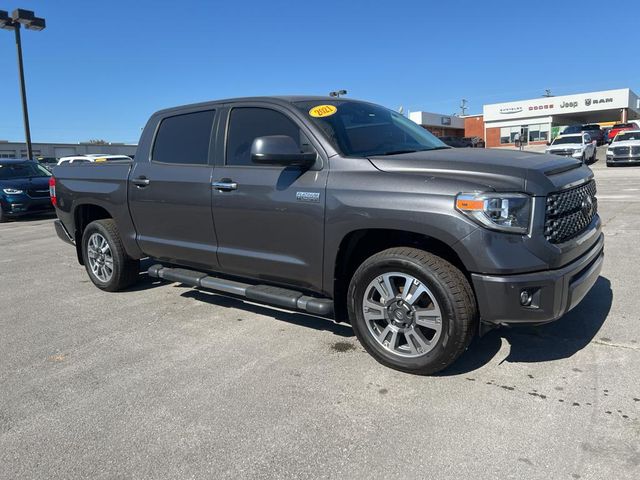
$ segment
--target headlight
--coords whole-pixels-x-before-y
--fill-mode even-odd
[[[10,188],[4,188],[3,191],[6,194],[11,195],[18,194],[22,194],[23,192],[23,190],[16,189]]]
[[[613,150],[609,149],[606,151],[606,155],[613,155]]]
[[[576,154],[582,153],[583,149],[584,148],[577,148],[573,150],[573,153]]]
[[[455,208],[486,228],[514,233],[528,233],[532,207],[532,200],[530,196],[522,193],[490,193],[461,193],[456,196],[455,203]]]

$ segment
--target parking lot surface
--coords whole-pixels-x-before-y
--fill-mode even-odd
[[[583,303],[558,322],[545,326],[493,331],[475,342],[455,365],[436,377],[420,377],[399,373],[377,364],[359,345],[349,326],[297,313],[290,313],[150,279],[143,273],[137,287],[122,293],[105,293],[92,286],[73,249],[56,238],[50,218],[27,219],[0,225],[0,479],[50,478],[216,478],[563,479],[636,479],[640,477],[640,301],[638,289],[640,258],[640,168],[605,168],[602,147],[595,165],[600,210],[606,237],[606,257],[602,275]]]

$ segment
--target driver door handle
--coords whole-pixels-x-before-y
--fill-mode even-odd
[[[226,178],[224,178],[219,181],[213,182],[211,183],[212,187],[220,191],[230,191],[235,190],[238,188],[238,184],[230,179]]]
[[[150,184],[150,180],[143,176],[141,176],[131,180],[133,184],[139,187],[144,187],[149,185]]]

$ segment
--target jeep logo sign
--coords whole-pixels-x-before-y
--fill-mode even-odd
[[[572,101],[570,102],[563,102],[560,104],[560,108],[575,108],[578,106],[578,102]]]

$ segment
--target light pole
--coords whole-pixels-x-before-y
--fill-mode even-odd
[[[19,76],[23,114],[27,152],[27,156],[29,160],[33,160],[33,155],[30,131],[24,74],[20,29],[22,24],[27,29],[39,31],[44,29],[46,25],[44,18],[35,17],[34,12],[22,9],[15,9],[10,18],[8,12],[0,10],[0,28],[14,31],[17,53]]]

